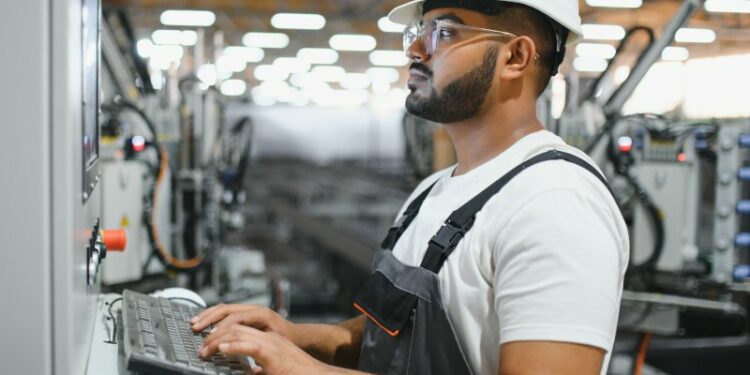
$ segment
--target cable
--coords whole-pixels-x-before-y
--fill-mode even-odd
[[[150,197],[151,207],[147,207],[144,213],[144,221],[151,244],[152,249],[164,266],[175,271],[190,271],[195,269],[203,264],[204,258],[200,256],[193,258],[184,260],[175,258],[165,248],[160,238],[157,221],[154,217],[154,213],[158,212],[159,204],[159,188],[163,182],[166,171],[170,168],[169,163],[169,156],[166,150],[160,143],[158,139],[158,134],[155,125],[145,113],[133,103],[125,100],[119,99],[112,105],[102,105],[103,110],[112,112],[114,116],[118,116],[123,109],[130,110],[139,116],[145,123],[151,133],[152,145],[156,148],[158,165],[154,183],[148,196]]]
[[[588,100],[591,101],[596,95],[598,86],[614,65],[614,61],[629,40],[637,31],[645,31],[650,39],[644,51],[649,51],[655,40],[654,31],[648,27],[642,26],[637,26],[628,30],[625,36],[621,41],[616,49],[615,56],[609,63],[605,69],[589,87],[588,91],[582,97],[581,103]],[[604,136],[611,133],[617,122],[617,115],[612,113],[606,113],[607,119],[605,123],[590,140],[583,149],[587,154],[591,154]],[[634,66],[638,67],[645,56],[645,54],[641,52]],[[617,96],[618,92],[623,88],[621,84],[610,96],[608,101]]]
[[[663,133],[669,131],[669,128],[661,130],[655,128],[647,122],[658,119],[666,122],[666,118],[660,115],[648,114],[637,114],[624,117],[610,128],[607,152],[607,157],[615,167],[615,173],[623,177],[626,181],[633,189],[636,197],[644,207],[651,222],[655,233],[654,246],[650,256],[647,260],[637,265],[630,263],[628,267],[628,273],[647,271],[654,271],[664,249],[665,239],[665,229],[662,211],[655,204],[648,193],[634,176],[630,172],[630,168],[632,160],[630,156],[618,153],[617,146],[613,134],[618,124],[624,120],[635,119],[647,120],[638,123],[651,133]]]
[[[161,163],[159,168],[159,172],[152,188],[152,206],[150,212],[146,214],[147,231],[152,243],[152,248],[157,251],[157,256],[165,265],[174,270],[181,271],[194,269],[202,265],[205,257],[199,256],[189,259],[178,259],[172,256],[165,248],[160,238],[157,225],[153,213],[158,212],[159,198],[159,188],[164,178],[165,171],[168,167],[169,157],[166,151],[163,147],[159,146],[158,153],[161,154]]]
[[[603,72],[589,85],[588,89],[583,97],[583,100],[593,100],[598,90],[597,89],[604,77],[606,77],[614,65],[615,58],[620,55],[625,46],[633,35],[640,31],[644,32],[648,35],[649,41],[644,51],[648,51],[653,44],[655,39],[655,37],[653,29],[643,26],[635,26],[627,31],[626,35],[620,42],[615,51],[615,57],[612,58]],[[645,54],[641,53],[634,66],[638,66]],[[620,89],[620,85],[610,97],[613,97]]]
[[[108,308],[108,313],[109,317],[107,320],[111,319],[113,328],[112,330],[112,334],[110,340],[106,343],[115,344],[117,343],[117,325],[115,317],[112,311],[112,308],[115,303],[120,302],[124,299],[120,297],[119,297],[110,302]]]
[[[633,369],[633,375],[642,375],[643,368],[645,364],[645,360],[647,352],[649,347],[652,334],[649,332],[644,332],[642,335],[638,345],[638,348],[634,362]]]

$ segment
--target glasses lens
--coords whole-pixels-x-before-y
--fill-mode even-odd
[[[416,23],[412,23],[407,26],[404,30],[403,35],[403,47],[405,54],[413,43],[417,40],[419,33],[419,25]]]

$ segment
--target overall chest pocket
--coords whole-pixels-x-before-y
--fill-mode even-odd
[[[354,300],[354,307],[364,314],[367,318],[362,350],[360,357],[360,370],[378,374],[407,374],[411,363],[415,334],[414,323],[418,301],[418,297],[397,287],[386,277],[382,273],[376,272],[357,295]]]
[[[379,328],[392,337],[397,337],[409,320],[419,298],[414,294],[403,290],[394,285],[386,276],[379,272],[375,272],[355,297],[354,304],[355,308],[367,316],[367,318]]]

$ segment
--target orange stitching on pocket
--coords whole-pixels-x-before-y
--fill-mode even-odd
[[[397,336],[400,332],[400,330],[392,331],[391,331],[386,328],[373,317],[359,305],[357,303],[353,303],[354,307],[361,312],[372,321],[380,328],[391,336],[393,337]]]

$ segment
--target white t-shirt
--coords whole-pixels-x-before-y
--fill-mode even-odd
[[[602,182],[584,168],[561,159],[537,164],[520,173],[486,204],[476,217],[475,224],[445,263],[439,274],[442,297],[459,342],[475,374],[498,374],[500,344],[515,341],[540,340],[579,343],[601,348],[608,352],[601,372],[605,374],[614,340],[625,271],[630,253],[627,229],[614,200]],[[418,266],[424,257],[428,242],[451,213],[523,161],[552,148],[576,155],[595,165],[583,152],[565,144],[563,140],[548,131],[540,131],[524,137],[498,156],[463,175],[451,177],[454,167],[441,171],[423,181],[408,200],[407,204],[432,183],[439,180],[422,206],[418,215],[397,243],[393,251],[395,256],[406,265]]]

